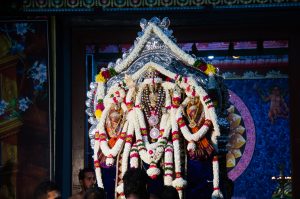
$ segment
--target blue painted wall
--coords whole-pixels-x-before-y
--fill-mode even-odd
[[[225,82],[229,89],[238,95],[243,101],[248,108],[254,121],[256,136],[256,143],[254,152],[250,163],[245,171],[236,179],[235,184],[234,198],[256,199],[267,198],[271,198],[274,191],[278,184],[270,179],[271,177],[279,174],[278,164],[285,163],[284,175],[291,175],[291,160],[290,137],[289,119],[279,118],[272,124],[269,119],[268,114],[270,106],[270,102],[265,102],[257,91],[259,88],[266,97],[270,93],[270,89],[276,86],[280,87],[286,103],[288,104],[289,98],[288,79],[284,78],[279,78],[277,79],[256,79],[226,80]]]

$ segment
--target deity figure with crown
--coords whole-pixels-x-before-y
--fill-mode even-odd
[[[216,68],[200,59],[188,54],[178,47],[175,39],[172,35],[172,31],[168,29],[170,23],[168,18],[160,19],[155,17],[148,21],[143,18],[140,23],[142,30],[131,48],[118,61],[109,63],[108,68],[102,68],[96,77],[96,81],[91,83],[88,93],[87,108],[86,112],[90,116],[89,121],[92,125],[89,131],[92,146],[94,150],[94,162],[98,186],[106,188],[103,182],[101,170],[112,166],[116,166],[115,189],[115,198],[124,198],[122,178],[127,169],[142,167],[147,169],[147,174],[153,179],[162,179],[164,185],[172,186],[177,189],[181,198],[189,198],[189,194],[193,194],[195,189],[205,189],[198,192],[209,193],[211,198],[224,198],[221,189],[220,183],[226,174],[226,168],[221,176],[222,165],[219,160],[226,154],[226,135],[228,128],[225,112],[228,100],[228,93]],[[211,185],[198,188],[193,187],[194,182],[188,180],[195,175],[194,170],[204,176],[203,182]]]

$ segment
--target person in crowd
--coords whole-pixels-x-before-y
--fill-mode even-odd
[[[175,188],[172,186],[164,186],[163,190],[160,197],[162,199],[179,199],[179,195],[176,189],[177,188]]]
[[[127,170],[123,177],[124,189],[125,198],[128,199],[149,199],[149,194],[147,190],[147,175],[144,170],[132,168]]]
[[[89,188],[86,192],[84,196],[84,199],[106,199],[106,195],[104,190],[103,188],[93,187],[91,188]]]
[[[36,187],[34,194],[34,199],[61,199],[61,193],[58,187],[55,182],[51,181],[45,181],[41,183]]]
[[[84,195],[87,190],[88,189],[94,187],[94,186],[96,183],[96,178],[95,174],[94,169],[90,168],[84,168],[79,171],[79,175],[78,176],[81,187],[81,191],[71,196],[69,199],[83,199],[84,197]]]

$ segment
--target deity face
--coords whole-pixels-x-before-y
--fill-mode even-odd
[[[196,105],[194,105],[190,106],[187,110],[187,114],[192,118],[196,117],[197,107]]]
[[[195,105],[196,103],[197,105],[199,101],[199,97],[190,97],[190,101],[189,99],[190,104]]]
[[[110,110],[108,117],[108,119],[106,121],[106,127],[108,132],[110,136],[116,136],[115,134],[118,129],[119,126],[122,120],[122,115],[123,113],[121,107],[118,105],[113,105]]]
[[[197,114],[202,112],[203,107],[201,103],[199,103],[199,97],[190,97],[189,104],[187,109],[187,113],[191,118],[195,118],[197,115]]]
[[[120,120],[121,116],[122,115],[118,112],[120,111],[114,110],[112,110],[109,116],[110,121],[114,123],[118,122]]]

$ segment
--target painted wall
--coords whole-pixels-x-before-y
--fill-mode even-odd
[[[226,80],[225,83],[232,92],[231,101],[234,101],[234,97],[240,98],[240,100],[235,100],[234,106],[242,112],[246,108],[251,115],[246,118],[242,118],[244,123],[251,123],[246,130],[246,146],[249,142],[251,137],[254,148],[249,152],[241,157],[236,159],[236,165],[239,175],[234,176],[235,180],[234,183],[235,187],[234,194],[234,198],[239,199],[271,198],[278,184],[271,180],[272,176],[279,176],[279,170],[278,165],[285,164],[284,175],[291,175],[291,157],[290,140],[289,115],[283,103],[289,103],[289,91],[287,78],[272,78],[270,79],[238,79]],[[268,96],[276,93],[274,86],[280,89],[279,97],[273,100],[279,100],[281,96],[284,101],[279,102],[273,101],[266,101]],[[272,105],[279,103],[280,106],[277,113]],[[239,165],[239,161],[243,158],[245,158],[244,164]],[[270,116],[270,111],[275,111]],[[246,147],[242,148],[242,153]]]

